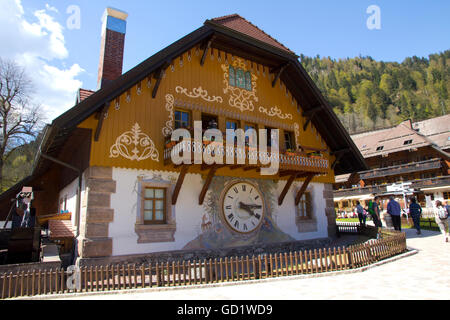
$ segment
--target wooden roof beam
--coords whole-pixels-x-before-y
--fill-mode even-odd
[[[276,73],[274,80],[272,82],[272,87],[274,87],[277,81],[280,77],[283,72],[286,68],[287,67],[289,66],[289,62],[283,65],[278,68],[278,71],[274,70],[273,74],[275,71]]]
[[[307,120],[303,127],[303,131],[307,131],[306,130],[309,124],[316,114],[316,113],[322,109],[322,105],[318,105],[307,111],[303,111],[302,115],[307,118]]]
[[[202,59],[201,57],[200,65],[203,66],[207,55],[215,38],[213,35],[207,43],[203,52]]]
[[[186,174],[189,168],[189,165],[183,165],[181,169],[181,171],[178,177],[174,190],[172,194],[172,205],[175,205],[177,201],[178,196],[182,185]]]
[[[281,206],[288,191],[297,176],[297,173],[295,173],[291,175],[285,185],[284,188],[281,193],[278,199],[278,205]]]
[[[98,142],[101,131],[104,120],[107,112],[108,112],[110,102],[106,102],[99,115],[98,121],[96,129],[94,136],[94,141]]]
[[[206,180],[203,186],[199,196],[199,205],[202,205],[210,184],[218,168],[219,167],[213,166],[208,173]]]
[[[154,74],[154,78],[157,80],[153,89],[152,94],[152,98],[155,98],[159,87],[163,77],[165,70],[170,66],[171,62],[172,61],[166,61],[160,68],[157,74]]]

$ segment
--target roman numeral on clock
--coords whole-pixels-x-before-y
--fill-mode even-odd
[[[228,217],[228,218],[230,222],[234,219],[234,215],[233,214],[229,214]]]
[[[238,230],[239,226],[239,221],[236,220],[234,224],[234,225]]]
[[[228,205],[224,208],[228,209],[231,209],[231,205]]]

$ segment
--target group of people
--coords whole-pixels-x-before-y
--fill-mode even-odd
[[[434,213],[435,221],[444,237],[445,242],[449,242],[450,240],[449,228],[450,204],[443,204],[439,199],[435,203]],[[380,206],[378,202],[380,198],[376,197],[373,201],[369,201],[367,211],[363,208],[359,201],[357,201],[356,210],[361,225],[366,225],[366,212],[369,213],[376,227],[380,228],[382,227]],[[391,196],[387,205],[387,212],[390,216],[395,230],[401,231],[401,218],[402,210],[400,204]],[[419,236],[421,234],[420,221],[422,210],[415,197],[410,197],[409,213],[413,221],[416,232]]]

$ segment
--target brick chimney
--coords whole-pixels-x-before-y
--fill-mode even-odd
[[[97,86],[99,90],[110,82],[122,75],[123,57],[126,28],[126,21],[128,14],[122,11],[108,7],[105,11],[102,20],[102,33],[100,57],[98,72],[98,81]]]

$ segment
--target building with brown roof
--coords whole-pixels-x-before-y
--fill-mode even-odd
[[[235,15],[208,20],[200,27],[147,59],[124,74],[121,74],[123,50],[127,14],[114,9],[107,9],[103,25],[98,90],[94,92],[80,90],[76,105],[47,126],[31,176],[0,196],[0,217],[17,188],[22,184],[31,185],[36,192],[34,204],[38,216],[64,211],[71,212],[80,263],[108,263],[112,261],[132,261],[144,255],[224,255],[235,249],[250,253],[257,247],[263,251],[311,239],[327,238],[335,234],[336,226],[332,195],[332,185],[335,175],[366,169],[364,159],[329,105],[302,66],[297,55],[242,17]],[[218,139],[228,129],[246,131],[248,135],[262,128],[279,133],[279,153],[274,143],[264,150],[251,144],[249,137],[238,149],[235,142]],[[229,156],[225,163],[201,161],[211,143],[219,147],[213,156]],[[279,167],[272,174],[264,175],[268,160]],[[174,161],[182,147],[187,156],[181,163]],[[186,134],[181,142],[172,133],[181,131]],[[198,133],[206,135],[198,140],[191,139]],[[200,163],[191,159],[200,155]]]
[[[418,122],[405,121],[394,127],[390,128],[367,132],[353,135],[352,138],[371,169],[348,175],[336,176],[334,187],[335,206],[341,210],[348,211],[354,207],[357,200],[366,201],[373,198],[374,194],[383,195],[389,195],[389,185],[402,183],[410,183],[411,193],[417,197],[422,206],[431,208],[436,200],[446,201],[450,200],[450,153],[450,114]],[[399,199],[404,205],[403,200],[399,195]]]

